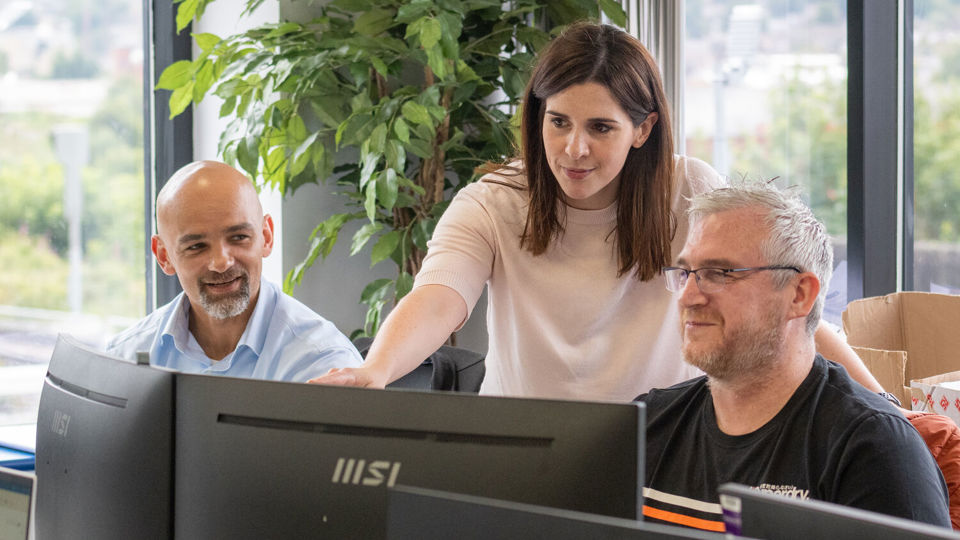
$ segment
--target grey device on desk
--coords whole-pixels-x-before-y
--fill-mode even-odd
[[[811,499],[803,500],[760,491],[740,484],[728,483],[720,486],[718,490],[727,531],[732,534],[775,540],[808,540],[818,538],[834,538],[848,540],[915,540],[960,539],[960,534],[952,530],[893,516]]]
[[[172,423],[174,380],[173,372],[113,357],[87,347],[61,334],[56,344],[42,389],[38,416],[36,454],[37,498],[36,518],[38,538],[53,539],[67,538],[126,539],[170,538],[172,527],[173,427]]]
[[[31,524],[32,502],[35,483],[35,476],[31,473],[0,467],[0,539],[7,540],[28,540],[31,536]]]
[[[388,491],[387,540],[418,540],[424,538],[455,538],[459,540],[506,540],[510,539],[537,540],[682,540],[686,539],[721,540],[727,538],[724,534],[573,511],[405,486],[398,486]]]
[[[640,516],[645,419],[642,405],[486,397],[468,394],[365,389],[178,374],[176,404],[175,536],[179,538],[382,538],[386,535],[387,488],[399,483],[629,518]]]

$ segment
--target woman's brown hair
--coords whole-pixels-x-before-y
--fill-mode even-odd
[[[528,183],[530,203],[521,244],[536,256],[545,252],[550,242],[562,234],[564,219],[563,193],[547,162],[541,130],[547,98],[574,85],[591,82],[604,85],[637,127],[653,111],[659,116],[646,142],[639,148],[630,148],[620,176],[615,237],[618,246],[619,276],[635,268],[638,280],[649,281],[671,262],[670,244],[673,236],[675,219],[671,211],[674,159],[669,113],[657,65],[650,54],[636,38],[613,26],[582,22],[570,26],[541,52],[526,89],[523,104],[521,134],[521,154]]]

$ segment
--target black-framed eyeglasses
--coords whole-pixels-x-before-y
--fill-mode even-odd
[[[679,292],[684,289],[690,274],[694,275],[700,291],[704,293],[712,293],[720,291],[726,284],[732,280],[735,274],[743,272],[771,270],[791,270],[797,273],[802,273],[802,269],[792,266],[762,266],[758,267],[740,268],[729,269],[710,267],[699,268],[694,270],[676,267],[666,267],[662,269],[664,275],[667,290],[673,292]]]

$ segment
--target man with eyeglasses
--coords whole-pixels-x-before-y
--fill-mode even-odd
[[[910,423],[885,399],[852,380],[841,366],[817,355],[813,335],[819,321],[832,266],[832,245],[824,227],[799,199],[759,181],[721,189],[693,198],[689,212],[691,230],[674,266],[663,271],[667,288],[675,293],[681,317],[681,341],[684,360],[707,374],[666,389],[656,389],[637,398],[646,403],[648,417],[644,516],[648,520],[718,531],[724,531],[717,489],[721,483],[734,482],[792,497],[817,499],[949,527],[946,486],[932,455]]]

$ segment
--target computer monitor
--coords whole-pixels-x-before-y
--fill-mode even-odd
[[[534,539],[555,540],[679,540],[686,539],[723,540],[727,537],[722,534],[632,520],[473,496],[405,486],[397,486],[388,490],[387,540],[418,540],[426,538],[455,538],[459,540]]]
[[[960,534],[949,529],[869,511],[816,500],[801,500],[759,491],[740,484],[728,483],[720,486],[719,491],[727,533],[777,540],[808,540],[814,538],[838,538],[854,540],[902,540],[906,538],[913,540],[960,539]]]
[[[172,455],[173,372],[112,357],[87,347],[61,334],[56,344],[42,389],[38,416],[36,454],[38,538],[95,538],[100,539],[169,538],[172,526]]]
[[[629,518],[640,516],[644,416],[642,405],[486,397],[467,394],[349,388],[182,374],[177,375],[176,406],[175,536],[186,538],[383,538],[386,533],[387,487],[405,484]]]
[[[33,474],[0,466],[0,538],[7,540],[27,540],[31,537],[30,532],[32,501],[35,479]]]

